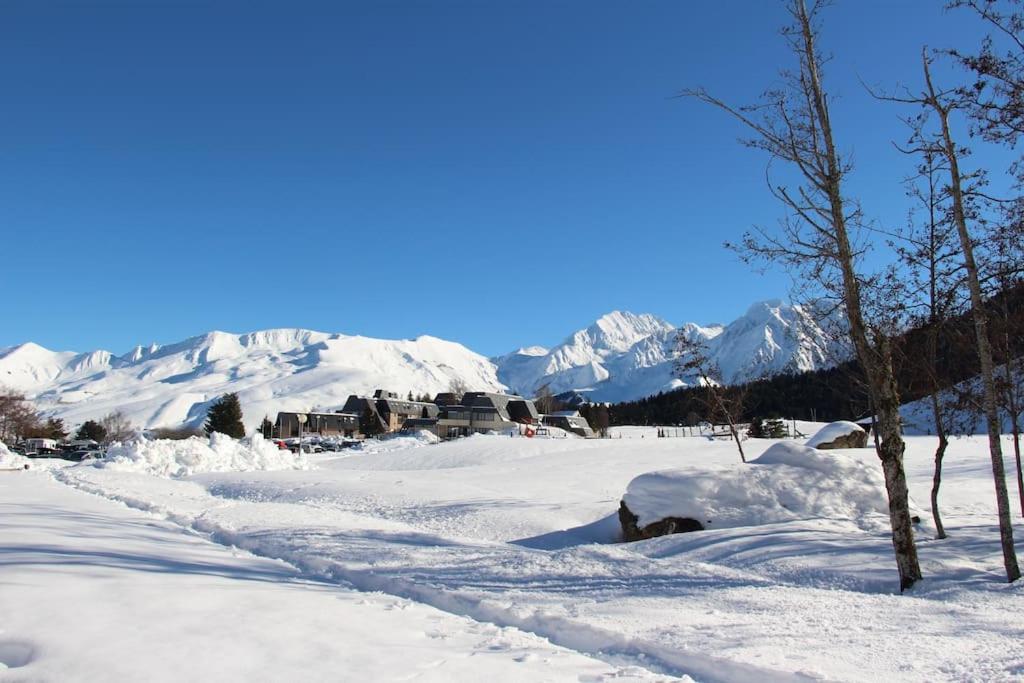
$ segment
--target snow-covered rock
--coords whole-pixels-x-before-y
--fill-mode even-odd
[[[867,444],[867,433],[858,424],[848,421],[835,421],[822,428],[807,441],[806,445],[811,448],[823,450],[850,448],[864,448]]]
[[[866,529],[880,529],[888,525],[888,502],[881,470],[843,453],[825,453],[794,442],[784,441],[772,445],[759,457],[744,465],[693,467],[651,472],[638,476],[629,483],[621,503],[636,517],[636,525],[640,530],[666,519],[694,520],[707,529],[754,526],[803,519],[827,519],[854,523]]]
[[[238,440],[215,432],[207,439],[197,437],[181,440],[150,440],[142,438],[110,446],[104,459],[85,462],[94,467],[145,473],[163,477],[181,477],[199,473],[268,470],[308,469],[309,465],[305,455],[281,449],[259,436]]]

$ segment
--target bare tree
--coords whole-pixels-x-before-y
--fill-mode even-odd
[[[997,327],[993,345],[1001,363],[1001,373],[997,373],[995,380],[1000,407],[1007,417],[1012,435],[1015,460],[1018,495],[1022,515],[1024,515],[1024,470],[1022,466],[1021,441],[1021,421],[1024,416],[1024,356],[1017,355],[1014,341],[1024,336],[1020,316],[1010,310],[1008,299],[1011,287],[1016,283],[1008,277],[1004,261],[1007,256],[1019,259],[1019,254],[1008,251],[999,250],[1000,256],[996,278],[1000,285],[999,305],[996,307]]]
[[[899,256],[903,268],[895,269],[891,276],[905,286],[905,300],[911,312],[911,319],[915,326],[923,326],[926,331],[925,354],[906,359],[924,378],[933,422],[938,442],[934,455],[933,481],[930,495],[933,519],[939,539],[947,538],[941,516],[939,502],[943,462],[955,421],[955,413],[949,409],[950,395],[939,376],[939,336],[944,332],[948,334],[947,325],[953,312],[959,308],[963,268],[959,261],[959,244],[948,210],[948,194],[943,191],[939,176],[944,170],[939,154],[923,154],[916,176],[908,181],[908,194],[915,203],[905,229],[896,235],[892,245]]]
[[[692,380],[695,376],[706,393],[707,398],[705,402],[713,420],[716,415],[726,421],[730,434],[736,445],[742,462],[746,463],[742,442],[737,426],[738,413],[742,412],[741,401],[727,398],[720,368],[710,359],[706,342],[703,338],[689,335],[685,329],[680,329],[676,335],[676,359],[674,363],[674,375],[683,380]]]
[[[27,436],[40,425],[41,420],[39,415],[23,393],[0,388],[0,442],[12,444]]]
[[[1021,0],[953,0],[946,5],[951,8],[968,8],[974,11],[994,33],[985,37],[977,53],[970,53],[954,50],[949,51],[963,66],[976,76],[975,82],[959,90],[976,125],[975,131],[987,140],[1013,146],[1024,132],[1024,14]],[[1015,166],[1018,172],[1024,172],[1019,163]]]
[[[952,132],[951,115],[970,106],[959,89],[944,90],[936,86],[931,73],[932,60],[926,50],[922,50],[924,89],[918,94],[885,98],[892,101],[915,105],[920,113],[910,121],[912,133],[908,153],[937,156],[943,160],[947,177],[946,189],[950,199],[952,221],[957,233],[971,306],[977,352],[981,368],[981,382],[983,390],[983,406],[988,435],[990,456],[994,482],[1004,564],[1008,581],[1013,582],[1021,576],[1014,547],[1012,521],[1010,515],[1001,442],[1001,424],[998,407],[999,401],[991,340],[989,334],[989,320],[984,297],[981,272],[975,254],[975,236],[968,225],[969,219],[978,217],[971,203],[985,197],[981,188],[984,178],[982,173],[966,174],[961,171],[961,159],[968,153],[965,148],[957,144]]]
[[[450,380],[448,391],[455,396],[456,401],[461,401],[463,396],[468,390],[468,385],[462,378],[454,378]]]
[[[949,52],[976,78],[975,82],[957,90],[974,123],[972,133],[988,141],[1014,148],[1024,133],[1024,3],[1020,0],[952,0],[947,6],[971,8],[991,30],[975,54],[953,50]],[[1003,219],[994,237],[997,244],[997,277],[1002,286],[1020,277],[1024,259],[1020,258],[1021,242],[1024,237],[1024,199],[1019,192],[1024,184],[1024,159],[1018,157],[1009,169],[1017,181],[1018,196],[1010,201],[999,202]],[[1002,379],[999,394],[1010,419],[1014,440],[1018,486],[1022,510],[1024,515],[1024,475],[1022,471],[1020,450],[1021,380],[1019,373],[1024,371],[1007,342],[1004,357],[1004,375]]]
[[[905,448],[899,414],[900,401],[892,365],[891,343],[886,330],[868,324],[862,290],[867,284],[858,267],[859,248],[851,232],[862,220],[861,208],[845,194],[845,182],[852,165],[837,152],[830,112],[830,99],[824,88],[820,68],[823,60],[817,46],[819,14],[826,2],[814,0],[809,9],[803,0],[787,0],[786,6],[793,22],[782,31],[797,62],[796,70],[782,73],[783,85],[765,92],[759,105],[735,108],[700,88],[681,93],[720,109],[742,122],[754,134],[747,144],[768,153],[773,161],[783,162],[800,180],[795,188],[768,182],[772,192],[788,210],[778,234],[758,228],[747,235],[737,249],[748,257],[782,265],[809,285],[836,299],[845,312],[851,341],[866,379],[871,399],[877,413],[879,441],[878,454],[881,461],[887,489],[894,550],[902,590],[911,587],[921,577],[911,517],[903,457]]]
[[[134,435],[135,429],[126,416],[121,411],[115,411],[105,416],[100,422],[102,426],[106,431],[105,444],[129,440]]]
[[[547,382],[538,388],[533,400],[538,410],[542,414],[550,414],[558,410],[557,402]]]

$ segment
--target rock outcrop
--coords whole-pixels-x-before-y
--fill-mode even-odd
[[[868,433],[855,423],[846,421],[839,421],[828,424],[820,430],[807,442],[807,446],[820,450],[863,448],[867,446]]]
[[[637,525],[638,517],[630,511],[625,502],[620,502],[619,519],[625,541],[629,542],[648,539],[658,536],[704,530],[704,526],[695,519],[687,518],[669,517],[647,525],[641,528]]]

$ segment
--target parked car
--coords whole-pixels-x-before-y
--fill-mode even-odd
[[[67,460],[79,462],[85,460],[99,459],[104,457],[105,455],[104,451],[93,449],[85,449],[81,450],[66,452],[61,455],[62,458]]]

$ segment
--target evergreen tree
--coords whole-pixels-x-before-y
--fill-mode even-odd
[[[782,419],[775,417],[767,420],[764,424],[763,430],[766,437],[775,439],[788,437],[788,431]]]
[[[62,419],[50,417],[46,422],[44,428],[47,437],[60,441],[64,439],[69,435]]]
[[[260,431],[264,438],[269,439],[273,437],[274,424],[270,421],[268,416],[265,416],[261,422]]]
[[[208,412],[205,430],[208,435],[217,432],[225,434],[234,438],[241,438],[245,436],[245,428],[242,422],[242,410],[237,395],[229,392],[212,404]]]
[[[92,440],[101,443],[105,441],[107,434],[106,428],[98,422],[94,420],[88,420],[80,426],[75,435],[75,440]]]
[[[596,405],[592,411],[593,420],[591,424],[595,431],[602,436],[607,436],[610,420],[610,414],[607,404],[602,403]]]

